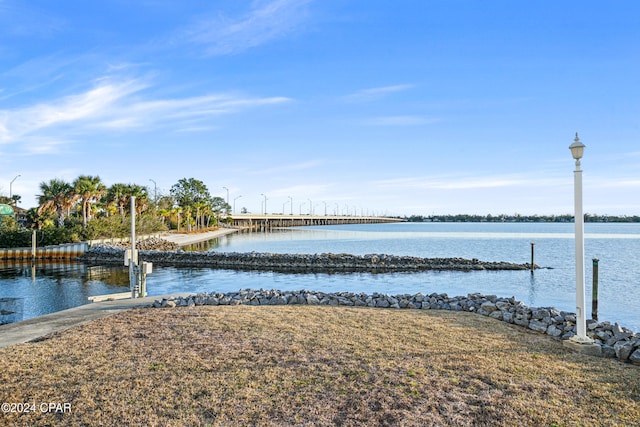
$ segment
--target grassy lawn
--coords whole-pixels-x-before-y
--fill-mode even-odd
[[[378,425],[615,426],[631,426],[640,423],[640,368],[611,360],[574,354],[563,349],[559,341],[487,317],[459,312],[304,306],[208,306],[166,309],[141,309],[124,312],[49,336],[41,341],[0,349],[0,401],[35,404],[36,413],[0,413],[0,425],[143,425],[147,426],[328,425]],[[41,412],[41,403],[70,403],[70,410]]]

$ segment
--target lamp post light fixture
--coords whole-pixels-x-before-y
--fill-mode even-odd
[[[233,210],[233,213],[236,213],[236,201],[237,199],[242,197],[242,195],[240,195],[234,198]]]
[[[293,215],[293,201],[291,196],[288,196],[288,197],[290,204],[290,215]]]
[[[11,201],[12,197],[12,185],[15,180],[22,175],[20,175],[15,176],[12,181],[11,179],[10,185],[9,198]]]
[[[569,148],[575,161],[574,182],[574,195],[575,211],[574,215],[575,229],[575,245],[576,287],[576,318],[577,334],[570,340],[580,344],[592,344],[593,340],[586,336],[585,297],[585,277],[584,254],[584,222],[582,192],[582,173],[580,160],[583,156],[585,145],[580,141],[577,132],[574,141]]]
[[[229,203],[229,189],[227,187],[223,186],[222,188],[226,190],[227,195],[226,200],[228,206]]]
[[[261,196],[265,197],[264,198],[264,213],[266,216],[267,212],[267,200],[268,200],[266,195],[261,193]]]
[[[154,208],[157,208],[157,185],[155,180],[151,179],[148,180],[154,183]]]

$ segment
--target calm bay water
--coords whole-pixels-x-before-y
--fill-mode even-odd
[[[436,272],[368,274],[285,274],[266,272],[240,272],[227,270],[156,268],[148,278],[148,290],[150,295],[184,292],[234,291],[242,288],[291,290],[296,289],[388,293],[445,292],[451,295],[464,295],[475,292],[508,297],[513,296],[532,306],[554,306],[562,310],[575,311],[575,285],[573,224],[539,223],[402,223],[390,224],[307,227],[280,230],[272,233],[249,233],[229,235],[191,249],[220,251],[290,253],[321,253],[326,252],[359,254],[380,253],[426,257],[453,257],[476,258],[486,261],[530,262],[530,243],[535,242],[535,262],[544,268],[532,274],[527,271],[483,272]],[[0,265],[0,311],[3,304],[21,304],[20,320],[86,303],[88,296],[127,291],[128,287],[127,271],[122,267],[87,267],[83,265]],[[640,327],[640,262],[640,224],[589,224],[585,225],[587,309],[589,315],[592,277],[592,258],[599,258],[599,319],[614,321],[638,331]]]

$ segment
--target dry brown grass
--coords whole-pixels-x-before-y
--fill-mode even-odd
[[[223,306],[164,309],[144,309],[125,312],[49,336],[47,340],[0,349],[0,401],[5,402],[70,402],[71,413],[0,414],[0,425],[147,425],[151,426],[244,425],[463,425],[556,426],[638,425],[640,418],[640,368],[613,361],[566,352],[556,340],[478,315],[440,311],[391,310],[297,306]]]

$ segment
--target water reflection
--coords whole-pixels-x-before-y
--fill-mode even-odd
[[[48,261],[39,260],[35,262],[29,261],[25,262],[7,261],[0,262],[0,323],[8,323],[58,311],[88,303],[88,297],[98,295],[122,292],[129,288],[128,270],[124,267],[96,266],[88,266],[81,263]]]
[[[537,300],[536,295],[536,280],[535,273],[531,272],[530,276],[529,287],[529,300],[527,301],[527,305],[533,305],[535,300]]]
[[[24,315],[23,314],[24,302],[24,298],[0,298],[0,325],[4,324],[11,323],[23,320]]]

